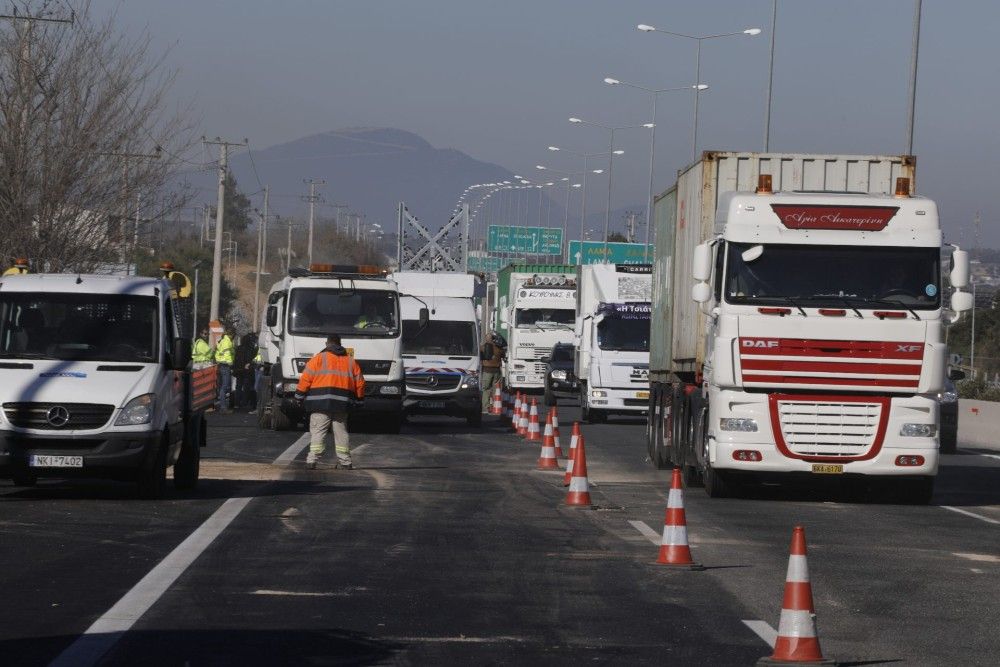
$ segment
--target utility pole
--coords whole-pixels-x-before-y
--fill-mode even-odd
[[[210,307],[210,326],[219,321],[219,305],[221,289],[222,259],[224,223],[225,186],[228,169],[228,151],[230,146],[238,147],[248,145],[248,140],[244,139],[243,142],[229,142],[216,137],[213,141],[203,140],[206,145],[216,145],[220,146],[218,193],[217,200],[215,242],[214,246],[212,284]],[[214,339],[209,342],[214,342],[215,334],[209,334]]]
[[[121,215],[122,255],[124,263],[128,261],[127,252],[128,245],[126,241],[129,199],[128,194],[128,165],[130,159],[160,159],[163,149],[157,145],[152,153],[108,152],[97,153],[101,156],[122,158],[123,200]],[[141,203],[141,195],[137,191],[133,236],[133,254],[138,250]]]
[[[269,200],[269,186],[265,186],[264,191],[264,198],[263,211],[260,226],[258,230],[258,241],[255,280],[254,302],[253,313],[253,326],[255,332],[259,323],[258,318],[261,273],[263,269],[263,263],[265,255],[266,232]]]
[[[635,212],[627,211],[625,216],[626,228],[626,240],[629,244],[635,242],[636,235],[637,219],[638,214]]]
[[[291,217],[288,221],[287,234],[286,263],[286,268],[285,273],[287,274],[290,270],[290,265],[292,250],[292,220]]]
[[[335,203],[331,205],[335,210],[335,229],[338,233],[341,231],[340,218],[340,213],[341,209],[349,208],[349,205],[345,204],[337,204]]]
[[[320,198],[315,191],[316,185],[325,185],[326,181],[322,179],[303,179],[304,183],[309,184],[309,195],[302,198],[309,203],[308,238],[307,256],[308,264],[312,266],[313,260],[314,228],[314,218],[315,204]]]

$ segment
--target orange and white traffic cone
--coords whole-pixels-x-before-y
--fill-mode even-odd
[[[521,404],[521,393],[516,391],[514,403],[511,426],[514,431],[519,433],[520,428],[519,427]]]
[[[556,457],[562,457],[563,453],[561,449],[559,427],[558,416],[556,407],[554,405],[550,410],[549,414],[552,423],[554,446]]]
[[[803,526],[796,526],[793,531],[781,613],[773,654],[758,661],[757,665],[835,665],[835,661],[823,658],[821,651],[815,624],[815,614],[807,563],[807,549]]]
[[[581,434],[580,431],[579,422],[574,422],[572,429],[569,453],[563,483],[564,486],[568,486],[571,481],[576,451],[578,440]]]
[[[502,415],[502,400],[500,387],[496,386],[494,390],[493,401],[490,410],[491,415]]]
[[[572,475],[568,489],[565,504],[571,506],[584,506],[588,507],[592,505],[587,474],[586,460],[583,435],[578,438],[574,457]]]
[[[525,396],[522,395],[522,398],[518,423],[518,428],[517,433],[519,436],[526,437],[528,432],[529,424],[529,413],[528,404]]]
[[[531,402],[528,428],[526,434],[526,441],[536,441],[541,440],[541,432],[538,417],[539,417],[536,399],[533,398]]]
[[[675,566],[686,566],[692,569],[705,569],[693,560],[688,541],[680,469],[675,467],[672,474],[671,488],[669,492],[662,537],[657,563]]]
[[[559,466],[555,449],[551,419],[551,413],[549,413],[546,421],[543,439],[542,440],[541,451],[537,466],[539,470],[558,470]]]

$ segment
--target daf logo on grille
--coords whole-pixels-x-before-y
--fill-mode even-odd
[[[62,406],[54,406],[48,410],[46,417],[49,424],[54,427],[59,428],[66,425],[70,418],[69,410]]]

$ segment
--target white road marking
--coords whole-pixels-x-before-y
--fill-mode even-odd
[[[651,528],[644,522],[635,520],[630,520],[629,523],[644,536],[648,538],[653,544],[660,545],[661,543],[661,535]]]
[[[1000,525],[1000,520],[996,520],[988,517],[955,507],[949,506],[938,506],[943,509],[955,512],[961,514],[995,525]]]
[[[482,637],[469,637],[460,635],[453,637],[401,637],[393,636],[381,638],[389,641],[406,642],[452,643],[488,643],[511,642],[523,643],[529,641],[529,638],[510,636]]]
[[[743,620],[742,622],[765,642],[769,646],[773,648],[777,638],[777,631],[767,623],[761,620]]]
[[[983,573],[983,570],[978,568],[970,568],[970,571],[974,573],[981,574]]]
[[[995,563],[1000,563],[1000,557],[990,554],[959,553],[953,551],[952,555],[969,560],[978,562]]]
[[[108,651],[164,593],[248,504],[253,498],[246,497],[229,499],[157,565],[110,609],[98,619],[72,644],[50,663],[50,667],[75,667],[95,665]]]
[[[351,595],[351,590],[323,592],[287,591],[279,590],[263,589],[259,589],[252,592],[251,595],[276,596],[305,597],[347,597]]]
[[[301,527],[291,520],[297,517],[301,514],[297,508],[291,507],[283,511],[280,519],[285,528],[292,532],[297,534],[301,532]]]
[[[1000,460],[1000,455],[992,454],[984,454],[980,453],[979,455],[985,457]]]
[[[309,445],[310,433],[306,432],[273,461],[273,465],[282,466],[289,466],[300,453]]]

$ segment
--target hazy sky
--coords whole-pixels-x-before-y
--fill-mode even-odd
[[[312,133],[353,126],[388,126],[416,132],[437,147],[455,148],[520,173],[533,172],[535,164],[578,170],[579,162],[547,152],[550,143],[587,152],[606,150],[608,135],[603,130],[568,124],[570,115],[614,126],[648,122],[651,102],[647,93],[601,83],[605,75],[659,89],[694,83],[695,42],[636,30],[638,22],[689,34],[714,34],[760,26],[762,35],[704,41],[700,79],[712,87],[700,98],[699,149],[762,150],[771,0],[503,0],[93,0],[95,13],[117,10],[122,29],[132,34],[148,28],[156,50],[171,49],[166,62],[178,71],[174,94],[178,102],[194,104],[206,135],[249,139],[258,149]],[[913,0],[778,0],[771,151],[898,154],[904,152]],[[972,246],[972,216],[982,210],[982,245],[1000,246],[1000,207],[993,198],[1000,173],[998,120],[1000,101],[1000,3],[993,0],[925,0],[923,10],[914,154],[918,156],[918,192],[938,199],[948,239]],[[666,189],[676,169],[690,162],[693,98],[686,92],[662,94],[657,115],[656,190]],[[615,166],[614,206],[642,203],[647,193],[649,131],[619,132],[625,155]]]

